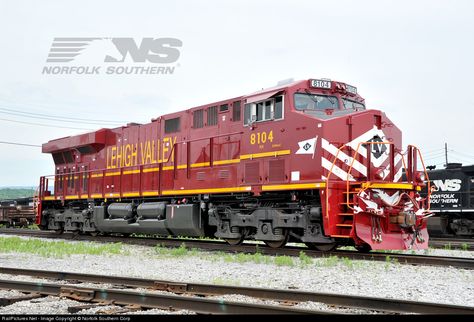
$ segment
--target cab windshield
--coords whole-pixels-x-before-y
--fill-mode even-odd
[[[307,111],[305,110],[323,111],[327,109],[332,109],[336,110],[339,109],[339,102],[336,96],[332,96],[315,94],[311,94],[295,93],[294,98],[294,105],[296,110]]]
[[[365,108],[364,104],[350,100],[343,98],[342,100],[344,107],[344,109],[353,109],[357,111],[361,110],[365,110]]]

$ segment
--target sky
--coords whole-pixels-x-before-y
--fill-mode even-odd
[[[131,122],[145,123],[160,115],[245,94],[276,85],[279,80],[289,79],[328,78],[354,85],[365,99],[368,108],[382,110],[403,131],[403,145],[413,144],[422,149],[426,163],[442,167],[445,162],[444,147],[447,142],[449,162],[474,163],[474,146],[472,138],[474,98],[472,94],[474,83],[474,1],[342,1],[297,0],[293,1],[217,1],[124,1],[110,0],[52,1],[2,0],[0,4],[0,32],[2,43],[0,50],[0,142],[40,145],[52,139],[78,134],[108,126],[114,127]],[[144,38],[176,38],[182,42],[174,73],[166,75],[52,75],[42,74],[54,37],[131,37],[138,42]],[[52,174],[55,168],[50,154],[41,154],[41,148],[0,143],[0,186],[36,186],[40,176]]]

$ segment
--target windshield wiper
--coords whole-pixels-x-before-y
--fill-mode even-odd
[[[316,100],[315,100],[313,96],[316,96],[310,92],[309,91],[308,89],[305,89],[305,92],[308,94],[312,101],[316,103],[316,106],[320,103]],[[325,97],[330,101],[333,108],[334,109],[336,109],[336,102],[332,101],[333,97],[327,96],[323,96]]]

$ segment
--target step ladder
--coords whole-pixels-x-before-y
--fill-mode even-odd
[[[349,184],[349,191],[344,191],[343,201],[339,203],[339,211],[335,217],[335,234],[331,234],[331,237],[338,238],[351,238],[351,234],[354,228],[353,196],[360,191],[360,184]]]

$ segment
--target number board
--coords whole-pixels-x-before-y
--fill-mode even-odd
[[[317,88],[331,89],[331,81],[327,80],[322,80],[315,79],[311,80],[311,86]]]

